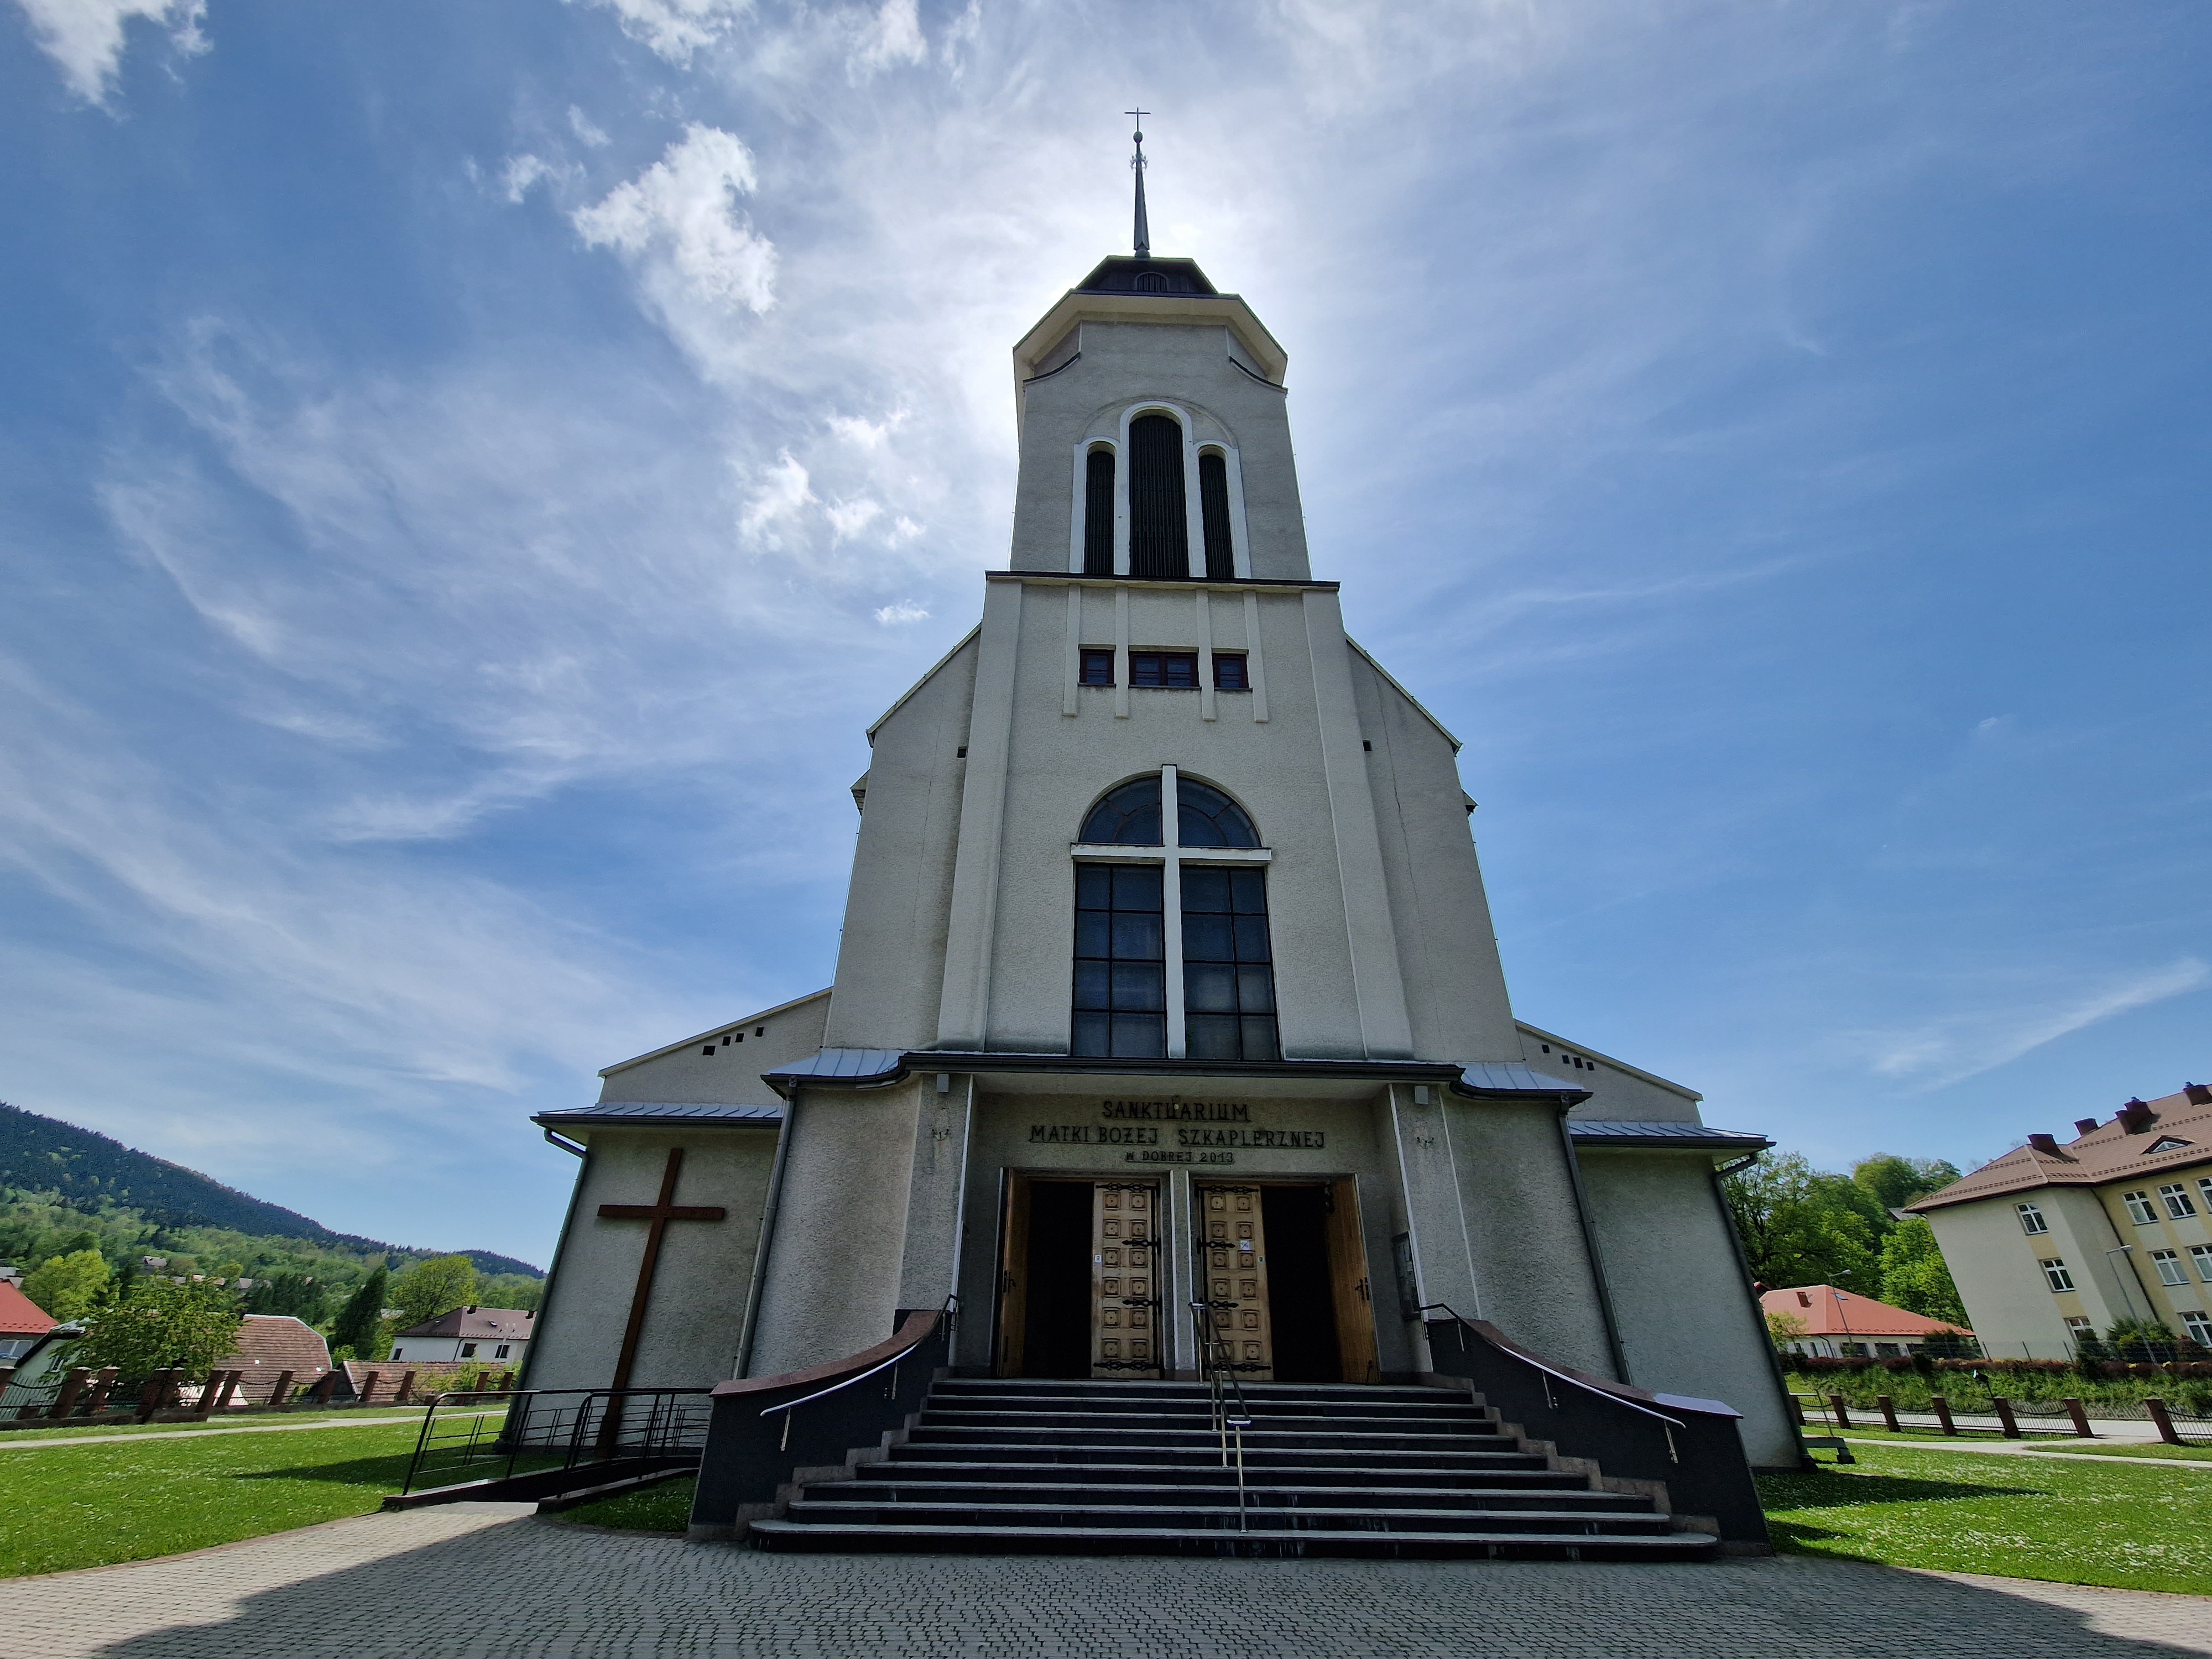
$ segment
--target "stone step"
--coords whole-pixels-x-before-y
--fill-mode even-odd
[[[963,1401],[956,1408],[931,1401],[920,1414],[922,1422],[942,1426],[985,1426],[1000,1424],[1064,1426],[1212,1426],[1212,1414],[1202,1407],[1168,1402],[1146,1402],[1141,1408],[1093,1409],[1068,1404],[1033,1401],[1001,1405]],[[1451,1410],[1424,1407],[1392,1412],[1310,1413],[1289,1402],[1279,1402],[1272,1408],[1252,1406],[1248,1410],[1255,1424],[1272,1429],[1301,1428],[1319,1431],[1370,1431],[1382,1425],[1426,1431],[1495,1434],[1500,1432],[1494,1420],[1462,1407]]]
[[[933,1385],[932,1398],[945,1399],[1028,1395],[1060,1398],[1073,1396],[1116,1401],[1151,1398],[1201,1401],[1212,1398],[1211,1386],[1196,1382],[1133,1382],[1104,1380],[1010,1378],[1006,1379],[945,1378]],[[1248,1402],[1288,1399],[1349,1404],[1417,1405],[1468,1401],[1466,1390],[1416,1386],[1244,1382],[1240,1390]]]
[[[1042,1437],[1012,1443],[988,1438],[925,1438],[919,1433],[890,1450],[896,1461],[1086,1462],[1102,1463],[1132,1461],[1189,1465],[1219,1462],[1218,1442],[1163,1444],[1158,1437],[1139,1437],[1128,1443],[1107,1443],[1095,1437]],[[1243,1458],[1248,1469],[1343,1465],[1354,1457],[1376,1468],[1452,1470],[1545,1468],[1541,1456],[1516,1450],[1434,1449],[1406,1446],[1258,1445],[1248,1433]]]
[[[1543,1532],[1646,1535],[1671,1530],[1669,1517],[1656,1513],[1479,1508],[1286,1507],[1249,1502],[1243,1510],[1218,1495],[1207,1504],[1180,1503],[1151,1506],[1107,1506],[1087,1501],[1018,1504],[902,1501],[885,1504],[807,1497],[791,1504],[785,1518],[805,1524],[933,1525],[1036,1528],[1237,1529],[1280,1531]]]
[[[1088,1459],[1083,1449],[1065,1449],[1065,1455],[975,1461],[954,1457],[902,1458],[903,1448],[893,1448],[890,1461],[871,1461],[858,1465],[858,1478],[903,1483],[912,1480],[1018,1480],[1126,1484],[1148,1481],[1206,1485],[1236,1482],[1235,1470],[1213,1458],[1188,1456],[1177,1462],[1147,1461],[1137,1454],[1121,1462]],[[1247,1484],[1356,1486],[1366,1490],[1468,1486],[1472,1476],[1485,1489],[1588,1492],[1588,1476],[1552,1470],[1533,1457],[1516,1460],[1498,1459],[1471,1469],[1442,1468],[1418,1461],[1400,1468],[1334,1463],[1247,1465]]]
[[[1186,1481],[1135,1483],[993,1480],[958,1480],[877,1479],[817,1482],[805,1488],[802,1501],[869,1504],[1055,1505],[1076,1493],[1088,1505],[1140,1507],[1184,1504],[1200,1509],[1234,1503],[1234,1470],[1223,1480],[1206,1485]],[[1291,1486],[1272,1481],[1248,1484],[1248,1503],[1279,1510],[1385,1508],[1394,1510],[1434,1509],[1644,1516],[1654,1513],[1648,1500],[1636,1495],[1568,1489],[1453,1486],[1376,1487],[1365,1485]]]
[[[909,1433],[907,1444],[1091,1444],[1103,1448],[1152,1445],[1166,1448],[1220,1445],[1222,1431],[1207,1424],[1184,1428],[1149,1425],[1123,1427],[1079,1423],[1063,1426],[1036,1423],[1017,1423],[1002,1425],[950,1426],[931,1424],[927,1414]],[[1393,1432],[1370,1429],[1305,1431],[1255,1425],[1241,1432],[1247,1458],[1260,1450],[1301,1448],[1334,1449],[1347,1454],[1388,1452],[1452,1454],[1519,1452],[1518,1444],[1496,1434]]]
[[[1443,1559],[1710,1559],[1717,1541],[1706,1534],[1561,1532],[1320,1532],[1275,1529],[978,1527],[926,1524],[809,1523],[782,1520],[753,1522],[749,1534],[755,1547],[773,1551],[896,1552]]]

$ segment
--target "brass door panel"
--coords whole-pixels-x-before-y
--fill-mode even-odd
[[[1273,1380],[1273,1356],[1268,1298],[1265,1231],[1260,1188],[1255,1186],[1200,1185],[1197,1189],[1207,1293],[1214,1332],[1240,1376],[1248,1381]]]
[[[1159,1185],[1155,1182],[1097,1182],[1093,1188],[1091,1376],[1106,1378],[1163,1375],[1160,1283]]]

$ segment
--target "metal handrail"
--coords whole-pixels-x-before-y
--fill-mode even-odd
[[[1249,1407],[1244,1398],[1233,1359],[1226,1357],[1230,1343],[1208,1331],[1214,1307],[1235,1305],[1194,1298],[1189,1304],[1197,1332],[1198,1354],[1202,1377],[1209,1385],[1212,1419],[1217,1434],[1221,1437],[1223,1466],[1231,1467],[1232,1440],[1240,1531],[1249,1530],[1248,1498],[1242,1432],[1254,1425]],[[1232,1414],[1224,1396],[1234,1394],[1236,1405]]]
[[[601,1423],[619,1410],[623,1401],[638,1395],[655,1397],[643,1431],[647,1449],[681,1428],[674,1420],[672,1401],[678,1397],[707,1396],[711,1391],[704,1387],[665,1389],[518,1390],[448,1390],[435,1394],[427,1402],[416,1446],[401,1490],[410,1493],[433,1455],[444,1449],[430,1437],[441,1407],[490,1402],[492,1409],[469,1411],[470,1430],[460,1459],[463,1468],[476,1462],[477,1446],[485,1443],[505,1450],[504,1462],[506,1476],[512,1477],[521,1454],[533,1449],[560,1456],[563,1468],[574,1468],[582,1461],[584,1429],[592,1420],[592,1401],[603,1398],[611,1402]],[[563,1448],[557,1414],[544,1438],[533,1437],[532,1418],[539,1402],[572,1396],[574,1413]],[[495,1434],[483,1435],[486,1420],[499,1416],[496,1403],[504,1401],[509,1407]]]
[[[762,1417],[787,1412],[836,1393],[888,1368],[896,1368],[919,1346],[926,1337],[877,1364],[817,1392],[799,1399],[763,1408],[758,1414]],[[949,1296],[940,1311],[950,1321],[957,1317],[957,1296]]]
[[[1551,1391],[1550,1380],[1555,1378],[1606,1401],[1658,1420],[1665,1426],[1670,1460],[1679,1462],[1680,1459],[1673,1434],[1674,1429],[1687,1429],[1686,1423],[1566,1372],[1556,1369],[1524,1352],[1515,1351],[1507,1356],[1539,1371],[1546,1377],[1547,1403],[1556,1412],[1559,1404]],[[1470,1321],[1444,1303],[1424,1304],[1417,1311],[1424,1313],[1438,1308],[1449,1314],[1455,1322],[1480,1339],[1481,1334]]]

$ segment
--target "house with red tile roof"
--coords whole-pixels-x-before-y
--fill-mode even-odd
[[[0,1279],[0,1364],[11,1363],[21,1358],[58,1322],[34,1304],[15,1283]]]
[[[277,1381],[287,1372],[292,1373],[293,1398],[319,1382],[332,1367],[325,1339],[305,1322],[289,1316],[246,1315],[241,1326],[234,1352],[216,1364],[216,1370],[239,1370],[246,1374],[231,1398],[234,1406],[266,1403]]]
[[[1936,1339],[1973,1335],[1956,1326],[1825,1284],[1769,1291],[1761,1297],[1763,1310],[1771,1316],[1778,1315],[1802,1328],[1802,1333],[1779,1344],[1784,1350],[1806,1355],[1828,1357],[1902,1358],[1922,1350]]]
[[[2072,1138],[2031,1133],[2026,1144],[1906,1207],[1929,1221],[1986,1353],[1994,1358],[2070,1358],[2079,1341],[2125,1321],[2154,1320],[2184,1341],[2212,1351],[2212,1086],[2192,1083],[2153,1101],[2130,1098],[2109,1121],[2076,1119]]]
[[[520,1369],[535,1327],[534,1311],[469,1306],[456,1309],[394,1334],[391,1362],[469,1362]]]

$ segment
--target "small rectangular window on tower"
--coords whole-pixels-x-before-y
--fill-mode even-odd
[[[1130,685],[1166,689],[1196,689],[1199,684],[1196,652],[1133,651],[1130,654]]]
[[[1084,648],[1080,657],[1080,684],[1085,686],[1109,687],[1115,684],[1115,652],[1109,648]]]
[[[1213,656],[1215,685],[1217,690],[1229,691],[1248,691],[1251,689],[1246,656],[1242,653],[1227,653],[1216,652]]]

